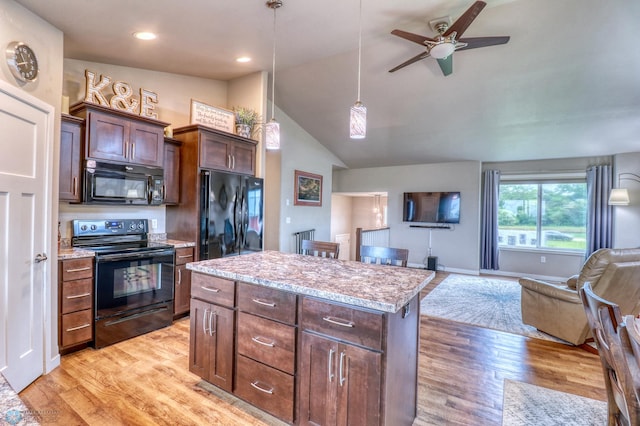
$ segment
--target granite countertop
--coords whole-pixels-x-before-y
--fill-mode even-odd
[[[65,260],[88,257],[95,257],[95,252],[91,250],[73,247],[67,244],[68,245],[62,245],[58,250],[58,260]],[[151,241],[151,243],[168,244],[173,246],[176,248],[193,247],[195,246],[195,242],[184,241],[171,239],[155,239]]]
[[[393,266],[364,264],[360,262],[339,260],[273,251],[264,251],[246,255],[188,263],[187,269],[207,274],[317,297],[385,312],[395,313],[421,291],[436,276],[433,271]]]
[[[163,240],[156,240],[155,242],[173,245],[176,248],[195,247],[195,242],[184,241],[180,240],[170,239],[167,239]]]

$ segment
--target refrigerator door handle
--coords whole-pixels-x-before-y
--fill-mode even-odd
[[[210,220],[209,216],[210,212],[210,172],[204,170],[201,174],[201,227],[200,244],[200,260],[204,260],[209,259],[209,224]]]

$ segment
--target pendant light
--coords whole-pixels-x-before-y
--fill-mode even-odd
[[[363,139],[366,135],[366,119],[367,109],[360,100],[361,74],[361,56],[362,34],[362,0],[359,1],[359,30],[358,53],[358,66],[357,99],[355,103],[350,110],[350,138],[355,139]]]
[[[266,139],[266,150],[275,150],[280,149],[280,129],[279,124],[275,119],[275,75],[276,53],[276,10],[282,6],[283,4],[282,0],[269,0],[266,4],[269,8],[273,9],[274,14],[273,23],[273,45],[272,68],[272,90],[271,99],[272,97],[271,120],[265,125]]]

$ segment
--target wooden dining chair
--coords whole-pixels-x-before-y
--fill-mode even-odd
[[[600,297],[593,292],[591,285],[587,282],[579,291],[583,305],[598,351],[602,366],[607,395],[608,417],[608,426],[621,424],[636,425],[640,424],[640,404],[638,398],[638,392],[640,381],[637,365],[633,366],[630,362],[635,362],[627,330],[623,322],[619,307],[615,304]]]
[[[339,243],[321,241],[311,240],[303,240],[301,244],[301,250],[302,254],[307,255],[329,258],[334,259],[338,259],[339,251]]]
[[[365,263],[389,265],[407,267],[409,250],[408,249],[387,247],[373,246],[362,245],[360,248],[360,258],[361,262]]]

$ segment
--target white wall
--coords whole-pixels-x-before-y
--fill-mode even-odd
[[[614,206],[614,248],[621,248],[640,247],[640,183],[636,177],[625,175],[634,179],[623,179],[619,181],[619,187],[617,178],[620,173],[632,173],[636,175],[640,175],[640,152],[615,155],[614,160],[614,186],[628,189],[630,201],[629,206]]]
[[[353,248],[355,243],[355,239],[352,231],[356,228],[352,225],[352,210],[354,197],[337,194],[332,194],[331,199],[331,218],[330,241],[334,241],[337,234],[351,234],[350,241],[351,247],[350,252],[347,257],[350,259],[354,259],[353,252],[354,252]]]
[[[63,33],[12,0],[0,0],[0,43],[4,48],[10,41],[23,41],[34,49],[40,69],[37,81],[27,84],[17,83],[3,59],[0,68],[0,79],[6,81],[54,107],[56,119],[53,140],[52,166],[53,174],[48,181],[50,200],[58,200],[58,188],[60,128],[59,118],[62,92],[63,54]],[[47,313],[45,329],[45,372],[49,371],[59,364],[57,333],[58,326],[57,317],[58,308],[57,275],[57,255],[55,251],[57,238],[57,215],[56,203],[52,202],[49,208],[51,212],[51,222],[44,228],[49,232],[51,244],[49,251],[49,282],[45,283],[46,287],[44,293],[47,298],[45,309]],[[2,153],[3,156],[11,153]]]
[[[390,231],[390,246],[409,249],[409,263],[415,265],[424,265],[428,254],[429,230],[411,227],[402,221],[402,211],[403,193],[411,191],[461,191],[461,224],[453,225],[451,230],[435,230],[431,232],[432,254],[437,257],[442,270],[472,273],[478,273],[479,269],[480,179],[480,163],[473,161],[462,162],[343,170],[335,170],[334,175],[333,192],[387,192],[388,224]],[[370,216],[372,204],[362,208],[363,215]]]
[[[279,121],[281,134],[280,166],[280,199],[269,201],[279,203],[280,216],[279,221],[279,232],[280,240],[278,250],[285,252],[293,252],[292,233],[310,229],[316,229],[315,240],[330,241],[332,170],[334,165],[344,168],[345,164],[323,146],[276,106],[275,118]],[[308,206],[294,206],[294,175],[295,169],[323,176],[322,207]],[[272,207],[268,205],[267,212]]]

